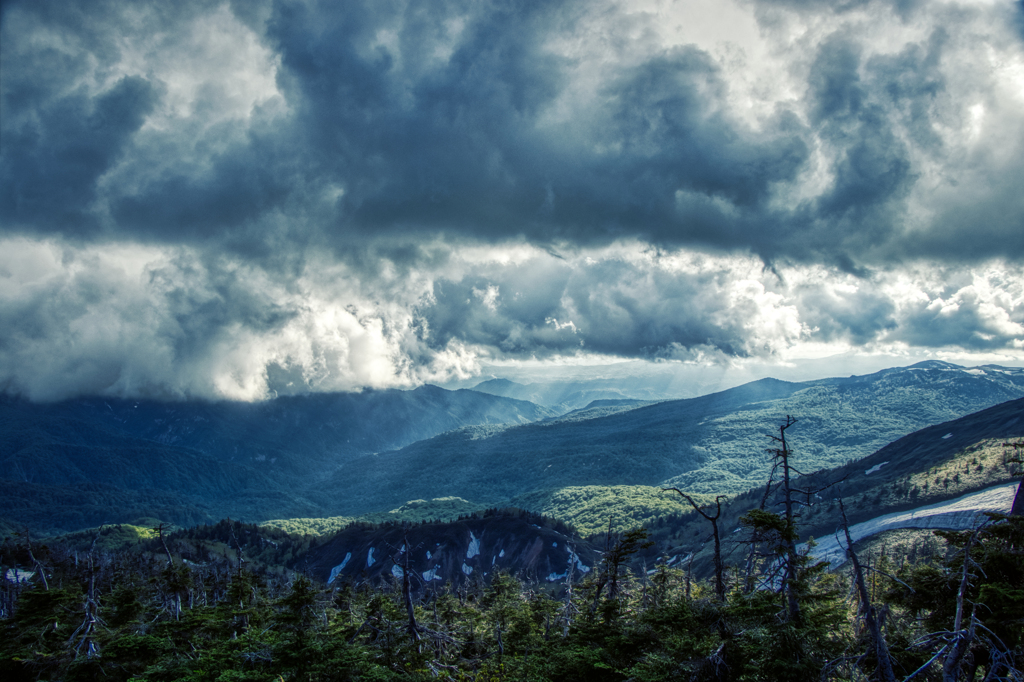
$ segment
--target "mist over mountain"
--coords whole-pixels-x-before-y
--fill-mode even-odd
[[[522,384],[502,378],[496,378],[474,385],[472,390],[493,395],[525,400],[563,412],[581,409],[596,401],[623,400],[663,400],[694,396],[700,392],[695,385],[686,390],[672,390],[667,387],[652,386],[648,383],[621,378],[586,379],[578,380],[558,380]]]
[[[555,415],[553,411],[530,403],[463,390],[451,391],[426,385],[411,391],[390,390],[286,397],[259,403],[128,401],[95,397],[40,405],[10,398],[0,400],[0,498],[7,515],[43,529],[72,529],[106,522],[129,521],[139,516],[156,516],[180,523],[207,521],[226,516],[254,519],[331,514],[335,502],[318,484],[319,479],[357,455],[396,448],[468,424],[523,423]]]
[[[451,391],[428,385],[407,392],[395,389],[354,393],[325,393],[282,397],[261,402],[207,401],[169,402],[91,398],[48,404],[34,404],[8,399],[0,403],[0,410],[45,423],[57,419],[73,420],[112,432],[165,445],[194,450],[223,461],[258,465],[263,469],[305,474],[339,465],[352,456],[395,449],[465,425],[525,423],[556,415],[555,411],[523,401],[492,396],[466,390]]]

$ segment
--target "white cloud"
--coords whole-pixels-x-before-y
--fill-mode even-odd
[[[622,358],[664,358],[727,366],[745,358],[780,363],[844,352],[942,352],[963,357],[994,357],[1018,349],[1024,336],[1024,274],[1005,264],[937,270],[922,266],[861,278],[819,266],[787,265],[765,270],[756,259],[683,250],[654,251],[639,243],[627,243],[555,257],[536,247],[511,261],[500,246],[449,251],[416,268],[382,267],[372,275],[318,253],[310,253],[299,273],[284,273],[187,249],[115,244],[93,247],[16,238],[0,242],[0,320],[6,332],[0,355],[0,382],[7,391],[46,401],[83,393],[129,396],[195,396],[253,400],[279,393],[411,386],[468,377],[480,371],[481,364],[537,359],[590,363]]]
[[[0,239],[0,376],[4,390],[46,400],[79,393],[260,398],[277,392],[403,386],[472,374],[484,362],[592,362],[596,358],[674,358],[696,363],[771,363],[852,351],[996,356],[1024,348],[1023,239],[1024,54],[1018,5],[1010,2],[842,3],[755,0],[552,3],[513,10],[503,4],[395,12],[372,3],[261,5],[132,3],[89,12],[58,0],[62,13],[31,3],[5,8],[0,217],[9,231]]]

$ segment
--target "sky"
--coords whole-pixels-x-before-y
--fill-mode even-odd
[[[40,402],[84,395],[257,400],[283,394],[465,382],[501,369],[564,372],[628,362],[764,374],[795,372],[808,361],[825,375],[934,357],[964,364],[1024,364],[1024,13],[1020,2],[994,0],[861,2],[857,0],[509,1],[278,0],[149,2],[7,1],[0,8],[0,391]]]

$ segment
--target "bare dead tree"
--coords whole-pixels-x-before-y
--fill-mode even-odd
[[[407,631],[415,645],[419,648],[420,637],[411,596],[411,586],[410,579],[409,558],[413,550],[409,542],[408,535],[408,525],[406,523],[403,536],[404,547],[402,571],[402,580],[403,598],[407,613],[408,621]]]
[[[782,485],[785,509],[785,522],[790,532],[784,533],[785,553],[785,570],[783,578],[783,588],[786,594],[789,620],[795,622],[800,621],[800,606],[795,587],[797,566],[799,560],[796,542],[794,507],[791,473],[792,469],[789,460],[791,454],[786,439],[786,430],[798,421],[787,414],[785,423],[779,426],[779,437],[773,434],[769,436],[778,446],[766,450],[772,455],[773,465],[782,469],[783,478]]]
[[[604,558],[597,576],[594,597],[589,610],[591,618],[595,614],[600,603],[600,598],[604,588],[608,581],[607,560],[610,554],[612,541],[612,518],[609,516],[608,527],[605,538],[605,550],[603,554]]]
[[[41,564],[34,555],[32,551],[32,544],[30,534],[27,527],[24,532],[24,535],[26,539],[26,545],[29,557],[36,569],[44,585],[44,591],[48,591],[48,582],[46,573]]]
[[[95,633],[98,626],[103,623],[99,615],[99,605],[96,592],[96,566],[95,547],[102,531],[102,524],[94,536],[87,556],[89,573],[89,585],[85,598],[83,622],[76,629],[69,638],[68,643],[73,645],[74,657],[84,654],[87,658],[91,658],[99,654],[99,649],[95,639]]]
[[[895,675],[893,670],[888,648],[882,628],[878,612],[870,599],[860,561],[853,547],[853,542],[849,529],[849,525],[842,498],[840,496],[839,501],[842,525],[847,544],[847,553],[853,566],[855,583],[860,599],[861,608],[878,662],[878,671],[880,679],[884,682],[895,682]]]
[[[577,561],[576,546],[574,542],[569,545],[570,551],[570,563],[567,576],[566,585],[566,593],[564,605],[562,610],[563,630],[563,638],[568,636],[574,616],[579,614],[579,610],[573,602],[574,574]]]
[[[165,523],[160,523],[157,528],[152,529],[157,532],[162,546],[167,556],[168,566],[173,566],[173,560],[164,536],[164,531],[167,526]]]
[[[648,540],[648,534],[645,528],[634,528],[621,533],[612,533],[612,520],[610,517],[606,541],[606,547],[597,581],[594,598],[590,608],[591,617],[597,611],[603,589],[607,584],[609,601],[617,600],[619,596],[619,581],[622,568],[627,562],[630,556],[653,545],[653,542]]]
[[[692,551],[687,555],[687,566],[685,576],[685,596],[688,601],[691,599],[691,591],[693,578],[692,566],[696,553]]]
[[[768,541],[770,533],[766,533],[764,529],[756,525],[750,526],[751,534],[746,543],[748,547],[745,562],[743,580],[743,594],[751,594],[757,587],[759,582],[756,573],[764,568],[763,563],[766,559],[769,560],[768,573],[775,573],[770,569],[778,563],[770,560],[778,555],[773,552],[760,551],[758,547]],[[773,578],[766,576],[761,576],[761,584],[773,584]],[[744,516],[739,521],[744,525]]]
[[[245,561],[243,554],[243,549],[236,535],[233,526],[230,530],[230,536],[232,541],[234,542],[237,554],[238,564],[237,570],[240,577],[241,575]]]
[[[964,550],[964,560],[956,600],[956,608],[952,630],[929,633],[915,641],[914,647],[928,648],[941,645],[937,652],[923,665],[905,678],[903,682],[909,682],[941,659],[943,682],[957,682],[962,664],[970,648],[977,638],[979,623],[976,617],[977,605],[973,605],[970,614],[966,614],[967,594],[973,574],[972,569],[976,563],[971,557],[971,550],[984,526],[977,528],[968,538]]]
[[[385,542],[391,551],[391,559],[402,575],[402,596],[407,618],[406,631],[419,651],[421,638],[420,633],[423,629],[415,620],[415,611],[412,599],[411,572],[409,566],[410,556],[414,548],[410,544],[408,537],[408,522],[404,522],[403,527],[403,547],[397,548],[389,543]],[[397,558],[401,556],[401,565]]]
[[[966,596],[972,574],[970,569],[973,562],[970,555],[971,549],[980,529],[969,537],[964,550],[964,561],[960,584],[957,594],[957,604],[952,635],[953,641],[943,663],[943,682],[956,682],[960,666],[967,652],[974,640],[976,631],[975,606],[968,617],[969,622],[968,626],[964,628],[964,619]]]
[[[703,510],[706,506],[710,508],[711,504],[703,505],[698,505],[691,496],[675,487],[661,489],[665,491],[674,491],[684,498],[696,512],[711,524],[713,532],[715,577],[716,581],[716,597],[721,601],[725,601],[724,565],[722,557],[720,532],[718,522],[722,512],[721,503],[728,496],[720,495],[716,496],[714,503],[716,510],[713,515]]]

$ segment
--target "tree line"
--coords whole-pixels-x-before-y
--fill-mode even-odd
[[[556,587],[526,583],[503,572],[455,585],[421,584],[407,564],[409,552],[397,547],[389,558],[397,569],[376,581],[358,580],[326,586],[304,576],[300,557],[284,572],[268,558],[292,554],[310,539],[261,538],[254,527],[227,521],[195,532],[184,542],[157,526],[154,537],[134,548],[115,550],[41,543],[24,536],[8,538],[0,548],[0,678],[7,680],[296,680],[651,681],[899,680],[904,681],[1024,680],[1024,516],[992,514],[979,527],[962,532],[938,531],[946,550],[929,561],[913,564],[882,553],[861,557],[850,546],[849,561],[837,572],[796,547],[799,498],[810,491],[797,489],[786,435],[789,419],[773,443],[773,473],[764,493],[790,500],[778,514],[763,502],[741,518],[746,551],[741,562],[715,561],[714,576],[695,575],[690,557],[648,568],[634,560],[648,553],[645,529],[606,533],[603,561],[585,574],[573,571]],[[692,502],[713,531],[718,508]],[[845,529],[842,499],[837,524]]]

